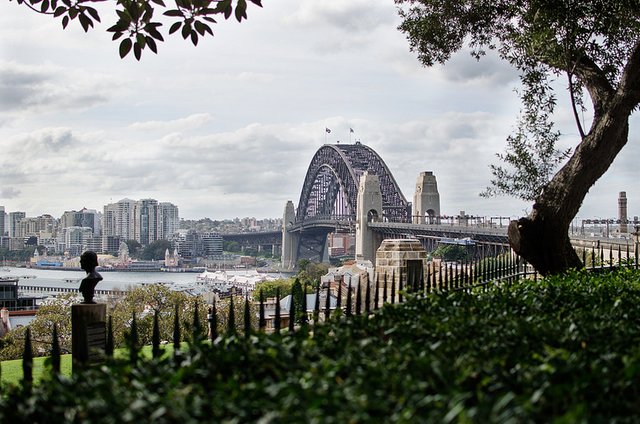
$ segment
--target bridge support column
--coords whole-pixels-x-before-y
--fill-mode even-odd
[[[368,226],[368,222],[377,221],[381,220],[383,215],[381,190],[378,176],[364,172],[360,178],[360,181],[357,200],[356,225],[356,260],[368,260],[373,263],[375,260],[376,251],[382,241],[381,236],[373,232]]]
[[[282,249],[282,257],[281,259],[283,268],[290,270],[294,269],[297,263],[299,236],[296,234],[288,232],[289,227],[292,226],[295,221],[295,209],[292,201],[288,201],[286,205],[283,218]]]
[[[437,185],[436,178],[431,171],[420,172],[417,178],[413,204],[413,224],[439,224],[440,208],[440,200]]]

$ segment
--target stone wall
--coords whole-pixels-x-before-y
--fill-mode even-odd
[[[421,261],[422,265],[422,276],[424,279],[424,273],[427,268],[427,253],[418,239],[388,239],[383,241],[376,253],[375,271],[376,275],[375,280],[378,285],[380,294],[383,290],[384,280],[386,275],[388,295],[390,294],[393,284],[397,302],[397,294],[400,288],[406,288],[407,285],[408,261]],[[378,301],[382,304],[383,298]],[[402,276],[402,284],[399,283]]]

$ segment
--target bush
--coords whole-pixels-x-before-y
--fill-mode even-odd
[[[602,422],[627,421],[637,413],[640,383],[640,273],[623,271],[607,275],[577,274],[535,282],[519,282],[487,289],[431,295],[425,298],[408,297],[403,305],[387,305],[369,317],[336,318],[315,328],[312,334],[305,332],[220,338],[214,343],[200,342],[189,347],[179,365],[170,356],[159,360],[143,359],[133,366],[120,360],[67,377],[54,376],[29,390],[16,386],[7,389],[0,401],[0,422],[234,422],[424,422]]]

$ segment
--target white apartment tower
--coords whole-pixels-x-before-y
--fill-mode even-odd
[[[117,246],[120,242],[133,239],[145,246],[161,239],[167,239],[179,228],[179,221],[178,208],[173,204],[166,202],[159,203],[156,199],[144,199],[136,201],[129,199],[122,199],[116,203],[105,205],[104,209],[102,229],[103,239],[103,246]]]

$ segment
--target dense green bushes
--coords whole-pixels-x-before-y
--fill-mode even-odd
[[[328,325],[319,326],[311,336],[304,329],[292,334],[221,338],[215,344],[197,343],[185,351],[180,367],[170,357],[160,360],[142,360],[135,367],[121,361],[67,377],[54,377],[28,391],[17,386],[7,390],[0,401],[0,422],[222,422],[378,422],[590,422],[635,421],[640,405],[640,274],[629,271],[603,276],[579,273],[567,277],[512,284],[483,291],[431,295],[425,299],[411,299],[399,306],[387,306],[373,316],[336,319]]]

